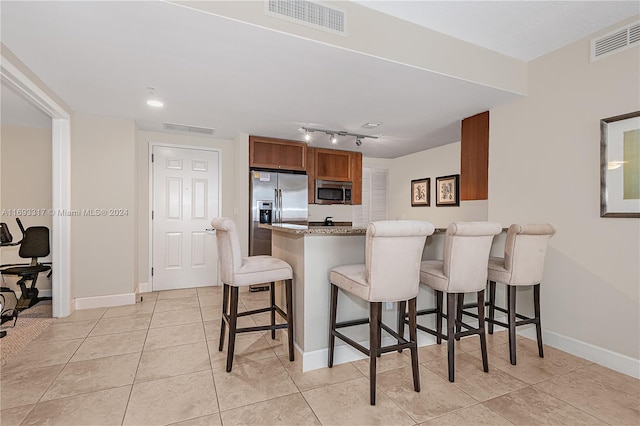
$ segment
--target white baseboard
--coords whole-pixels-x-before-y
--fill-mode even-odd
[[[603,348],[566,336],[543,329],[543,342],[544,344],[611,369],[638,379],[640,379],[640,360]],[[516,328],[517,334],[529,338],[533,340],[537,340],[536,332],[534,324]],[[496,320],[507,322],[506,316],[496,316]],[[495,325],[495,331],[505,330],[505,328]],[[477,326],[477,320],[468,324]]]
[[[547,345],[603,366],[638,379],[640,379],[640,360],[603,348],[563,335],[543,329],[543,343]],[[536,340],[535,327],[530,327],[518,331],[518,334]]]
[[[139,283],[137,287],[136,292],[137,294],[151,292],[151,287],[149,283]]]
[[[124,294],[120,294],[103,296],[80,298],[75,298],[75,306],[76,310],[90,309],[104,307],[110,307],[134,304],[136,303],[136,293],[126,293]]]

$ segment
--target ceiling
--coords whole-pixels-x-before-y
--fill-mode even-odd
[[[316,42],[164,2],[2,2],[1,41],[76,112],[135,119],[142,130],[161,130],[163,122],[215,128],[214,138],[232,139],[240,132],[302,141],[301,125],[381,136],[377,139],[366,139],[358,148],[353,138],[341,137],[337,145],[331,145],[327,136],[314,133],[311,145],[361,151],[368,157],[392,158],[460,140],[460,119],[517,99],[520,95]],[[363,5],[525,61],[538,57],[640,12],[640,2],[590,1],[586,2],[358,1]],[[2,123],[28,115],[25,109],[15,115],[13,104],[21,101],[2,86]],[[164,108],[154,110],[145,105],[151,85],[155,96],[166,102]],[[362,129],[366,122],[383,122],[377,129]]]

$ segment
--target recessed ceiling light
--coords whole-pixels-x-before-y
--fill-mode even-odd
[[[163,102],[160,101],[155,99],[151,99],[146,101],[147,105],[152,106],[150,107],[160,108],[164,106]]]
[[[379,126],[384,123],[380,122],[368,122],[361,126],[363,128],[369,129],[378,127]]]

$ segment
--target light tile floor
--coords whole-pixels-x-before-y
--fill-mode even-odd
[[[463,339],[456,347],[456,383],[447,382],[446,345],[425,346],[419,349],[421,393],[413,392],[409,352],[384,354],[378,366],[377,406],[369,406],[368,360],[302,373],[300,360],[289,362],[281,333],[272,341],[268,333],[249,333],[238,336],[233,371],[227,374],[224,369],[226,353],[217,351],[221,306],[221,288],[198,288],[144,294],[144,301],[132,306],[86,310],[58,320],[4,366],[1,372],[0,424],[5,425],[240,425],[374,425],[478,425],[541,424],[564,425],[585,424],[640,425],[640,381],[547,346],[544,359],[538,358],[535,342],[518,337],[518,366],[509,365],[506,335],[502,332],[488,336],[490,373],[483,373],[477,337]],[[244,307],[254,308],[269,295],[265,292],[240,294]],[[243,324],[255,324],[251,318],[243,317]],[[269,318],[264,313],[258,321]]]

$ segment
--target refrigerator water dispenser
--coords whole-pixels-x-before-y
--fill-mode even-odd
[[[259,219],[259,224],[272,224],[272,201],[258,201]]]

